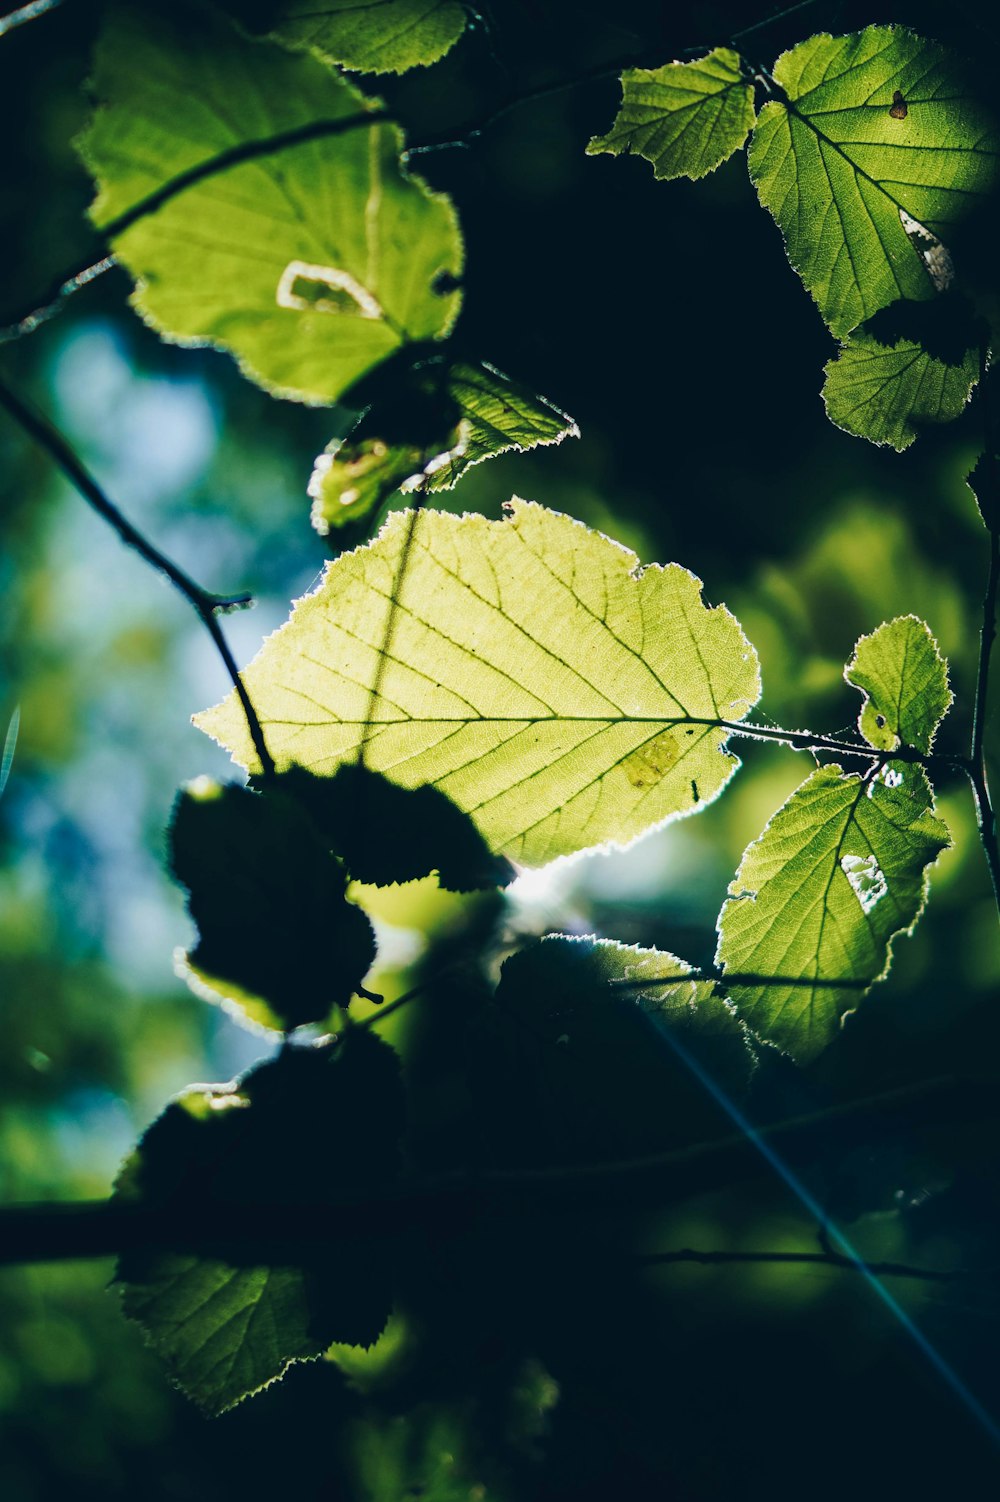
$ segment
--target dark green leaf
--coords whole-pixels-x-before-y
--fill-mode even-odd
[[[232,1085],[193,1087],[175,1100],[148,1130],[122,1170],[116,1197],[149,1209],[169,1210],[176,1223],[179,1249],[136,1249],[122,1255],[117,1269],[126,1313],[137,1321],[183,1391],[209,1413],[219,1413],[282,1375],[291,1362],[318,1356],[333,1342],[370,1346],[388,1318],[392,1295],[390,1247],[355,1224],[355,1211],[338,1211],[337,1196],[378,1195],[398,1174],[403,1105],[396,1055],[369,1032],[352,1032],[341,1042],[308,1049],[289,1049]],[[287,1234],[289,1221],[310,1232],[298,1242]],[[256,1219],[256,1235],[246,1238],[247,1215]],[[232,1217],[233,1237],[225,1239],[226,1218]]]
[[[516,872],[503,857],[493,856],[473,822],[443,793],[431,784],[405,789],[360,764],[342,764],[333,777],[318,777],[297,766],[280,775],[280,784],[304,807],[319,838],[341,858],[354,880],[377,885],[406,882],[437,872],[441,886],[451,891],[468,891],[483,887],[507,885]]]
[[[745,1091],[754,1062],[745,1032],[728,1003],[714,994],[713,983],[689,979],[689,967],[669,954],[596,939],[553,935],[525,947],[504,963],[492,1013],[475,1053],[477,1098],[484,1100],[482,1127],[488,1150],[498,1160],[537,1162],[599,1159],[651,1153],[713,1132],[718,1118],[702,1084],[695,1078],[682,1054],[691,1054],[726,1094],[737,1097]]]
[[[170,857],[173,874],[188,888],[190,913],[200,932],[198,944],[186,957],[186,971],[193,985],[255,1024],[283,1031],[327,1018],[333,1006],[346,1006],[375,957],[372,929],[362,910],[345,900],[347,874],[318,837],[298,803],[272,788],[264,794],[202,778],[188,785],[178,797],[170,832]]]

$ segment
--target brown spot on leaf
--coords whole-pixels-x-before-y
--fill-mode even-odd
[[[890,115],[893,119],[902,120],[906,118],[908,113],[908,108],[901,92],[896,89],[893,96],[893,102],[889,110]]]
[[[680,758],[681,752],[678,733],[673,729],[668,729],[632,752],[622,763],[629,781],[635,788],[651,787],[661,780],[676,764]]]

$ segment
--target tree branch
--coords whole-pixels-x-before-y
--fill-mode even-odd
[[[225,666],[242,706],[256,753],[266,776],[273,775],[275,770],[258,717],[240,677],[239,671],[217,618],[217,612],[246,607],[253,603],[249,595],[222,596],[206,591],[169,558],[144,537],[109,498],[83,464],[64,436],[45,418],[27,405],[0,378],[0,405],[47,454],[89,504],[113,529],[123,542],[166,578],[189,603],[208,632]]]
[[[703,1265],[748,1264],[773,1264],[814,1265],[866,1273],[879,1277],[898,1277],[928,1281],[949,1282],[968,1275],[965,1269],[941,1270],[917,1267],[893,1261],[869,1262],[832,1251],[809,1252],[805,1251],[717,1251],[683,1248],[642,1255],[633,1260],[641,1265],[650,1266],[692,1263]]]
[[[0,18],[0,38],[20,25],[40,17],[54,9],[61,4],[63,0],[30,0],[30,3],[25,4]]]
[[[996,818],[989,791],[984,745],[991,653],[996,634],[996,615],[1000,582],[1000,468],[997,456],[997,439],[989,397],[988,368],[988,349],[984,344],[980,351],[980,389],[984,415],[985,447],[981,462],[984,472],[980,479],[988,494],[977,498],[989,538],[989,561],[987,581],[982,607],[982,619],[974,701],[969,764],[967,770],[973,793],[978,829],[989,869],[997,908],[1000,916],[1000,852]]]
[[[623,1195],[647,1194],[662,1206],[665,1194],[676,1200],[739,1180],[762,1165],[758,1145],[740,1131],[660,1153],[602,1162],[460,1172],[405,1181],[361,1195],[323,1198],[314,1204],[197,1202],[145,1207],[122,1200],[0,1207],[0,1265],[95,1258],[152,1247],[227,1257],[244,1265],[255,1257],[275,1265],[353,1235],[394,1234],[410,1226],[491,1208],[507,1214],[514,1204],[534,1215],[594,1212],[602,1195],[617,1203]],[[982,1101],[969,1082],[948,1076],[925,1081],[761,1126],[757,1138],[799,1153],[814,1152],[832,1124],[868,1114],[878,1123],[889,1110],[897,1123],[913,1104],[925,1114],[928,1097],[982,1120]],[[796,1259],[862,1268],[859,1260],[821,1253],[812,1259],[796,1254]]]

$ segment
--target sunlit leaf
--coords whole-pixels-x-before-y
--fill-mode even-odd
[[[859,331],[852,335],[835,359],[825,367],[824,403],[831,422],[851,433],[902,451],[916,439],[923,424],[947,422],[961,415],[980,374],[977,350],[967,350],[961,365],[948,365],[931,357],[920,344],[905,340],[888,349],[869,334]]]
[[[720,792],[739,763],[725,748],[729,723],[742,719],[760,693],[756,655],[729,611],[703,605],[699,580],[678,565],[639,567],[633,553],[568,518],[519,500],[503,522],[424,511],[393,514],[374,542],[330,564],[317,591],[298,602],[287,625],[268,641],[243,676],[279,768],[297,762],[318,773],[331,773],[364,750],[366,763],[407,788],[432,783],[472,817],[492,850],[533,865],[606,841],[626,842],[663,820],[699,810]],[[251,770],[259,771],[240,709],[232,697],[195,721]]]
[[[136,308],[164,337],[185,344],[213,343],[232,351],[246,374],[278,394],[313,402],[333,402],[366,371],[409,342],[446,335],[458,311],[460,296],[453,286],[462,262],[461,239],[452,205],[400,167],[401,132],[393,125],[363,119],[375,106],[314,56],[248,38],[210,10],[179,2],[167,11],[119,6],[110,12],[97,44],[92,82],[100,106],[79,144],[99,186],[91,218],[102,229],[173,180],[229,151],[293,131],[312,132],[315,138],[233,165],[193,183],[111,240],[116,256],[136,276]],[[338,135],[329,132],[340,120],[359,122]]]
[[[852,660],[845,669],[845,679],[864,693],[866,699],[857,724],[865,738],[876,749],[894,751],[902,744],[926,754],[930,750],[937,728],[952,703],[946,665],[926,624],[913,615],[882,624],[875,632],[858,640]]]
[[[762,203],[772,212],[784,235],[788,255],[834,333],[843,335],[895,299],[928,299],[944,281],[939,246],[971,208],[986,201],[996,181],[1000,142],[994,120],[976,98],[960,62],[940,46],[899,27],[875,26],[847,36],[816,35],[779,57],[772,72],[782,95],[767,101],[758,118],[749,150],[750,171]]]
[[[752,978],[727,983],[727,993],[753,1032],[791,1054],[800,1063],[809,1062],[834,1039],[844,1013],[854,1009],[866,990],[888,971],[892,937],[910,930],[923,909],[927,887],[926,869],[951,842],[947,827],[934,815],[931,791],[922,769],[908,763],[890,763],[878,775],[845,775],[837,765],[819,768],[796,790],[745,853],[720,915],[717,960],[725,969]]]
[[[364,73],[400,73],[417,66],[432,64],[448,52],[460,37],[466,25],[466,7],[457,0],[322,0],[289,0],[279,5],[273,28],[275,35],[298,44],[307,44],[330,61]]]
[[[723,47],[689,63],[671,63],[657,69],[632,69],[622,73],[622,104],[609,134],[591,139],[587,154],[635,152],[652,162],[656,178],[699,178],[714,170],[743,145],[754,123],[753,84],[744,77],[737,52]]]
[[[205,1239],[205,1249],[133,1249],[120,1256],[117,1272],[126,1313],[137,1321],[183,1391],[209,1413],[219,1413],[282,1375],[291,1362],[318,1356],[333,1342],[370,1346],[385,1325],[392,1298],[386,1244],[337,1219],[336,1195],[375,1194],[396,1176],[403,1106],[396,1055],[371,1033],[355,1032],[340,1044],[287,1051],[230,1085],[192,1087],[171,1104],[145,1134],[120,1174],[115,1197],[130,1204],[172,1212],[180,1242]],[[298,1245],[287,1236],[289,1216],[309,1232]],[[248,1215],[257,1227],[254,1237],[246,1234]],[[339,1228],[346,1238],[334,1245]],[[231,1240],[224,1232],[231,1217]]]
[[[311,519],[321,533],[374,512],[398,488],[429,493],[453,488],[468,468],[498,454],[514,449],[522,451],[579,436],[579,428],[567,414],[483,361],[478,364],[457,363],[443,372],[433,367],[413,372],[414,396],[424,404],[438,387],[447,403],[438,426],[437,443],[379,432],[383,419],[377,408],[365,421],[378,436],[333,444],[317,461],[308,490],[314,501]]]
[[[187,786],[178,797],[170,830],[170,858],[173,874],[188,888],[190,913],[199,930],[199,942],[185,958],[184,972],[198,991],[225,1001],[237,1016],[279,1031],[325,1019],[335,1005],[346,1006],[375,958],[374,936],[365,914],[345,898],[347,876],[296,801],[271,788],[263,795],[203,778]]]

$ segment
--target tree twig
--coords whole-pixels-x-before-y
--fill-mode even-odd
[[[997,437],[989,401],[988,376],[988,349],[984,344],[980,351],[980,390],[984,416],[985,448],[982,460],[985,471],[983,478],[988,494],[980,498],[980,508],[989,536],[989,566],[982,607],[982,618],[974,700],[969,764],[967,770],[973,793],[978,829],[989,869],[997,908],[1000,916],[1000,852],[995,811],[990,797],[985,756],[985,728],[992,647],[996,636],[996,615],[1000,582],[1000,468],[997,456]]]
[[[30,2],[19,7],[0,18],[0,38],[22,24],[38,18],[59,6],[63,0],[30,0]]]
[[[409,1180],[341,1198],[324,1196],[317,1204],[200,1202],[146,1207],[119,1200],[0,1207],[0,1265],[100,1257],[148,1246],[224,1254],[244,1261],[253,1247],[267,1248],[261,1255],[278,1265],[283,1251],[290,1259],[298,1249],[374,1231],[388,1234],[450,1208],[509,1210],[514,1203],[539,1214],[592,1213],[601,1196],[649,1192],[662,1207],[665,1191],[675,1200],[744,1178],[759,1160],[759,1150],[743,1132],[735,1132],[660,1153],[605,1162],[461,1171]],[[889,1109],[897,1120],[908,1104],[923,1106],[929,1097],[941,1097],[982,1120],[968,1081],[943,1076],[760,1126],[758,1136],[769,1143],[808,1152],[836,1122],[870,1113],[877,1121]]]
[[[64,436],[44,417],[27,404],[0,378],[0,405],[47,454],[70,482],[91,506],[113,529],[123,542],[166,578],[189,603],[210,635],[238,695],[253,743],[265,775],[274,775],[274,763],[267,748],[261,724],[244,686],[237,666],[217,618],[217,613],[252,605],[249,594],[226,596],[207,591],[138,531],[111,500],[83,464]]]
[[[817,1252],[801,1251],[739,1251],[682,1248],[641,1255],[634,1259],[639,1265],[652,1266],[691,1263],[702,1265],[748,1264],[771,1264],[814,1265],[866,1273],[881,1277],[896,1277],[928,1281],[949,1282],[968,1275],[968,1270],[958,1268],[945,1270],[917,1267],[893,1261],[870,1262],[846,1256],[831,1249]]]

